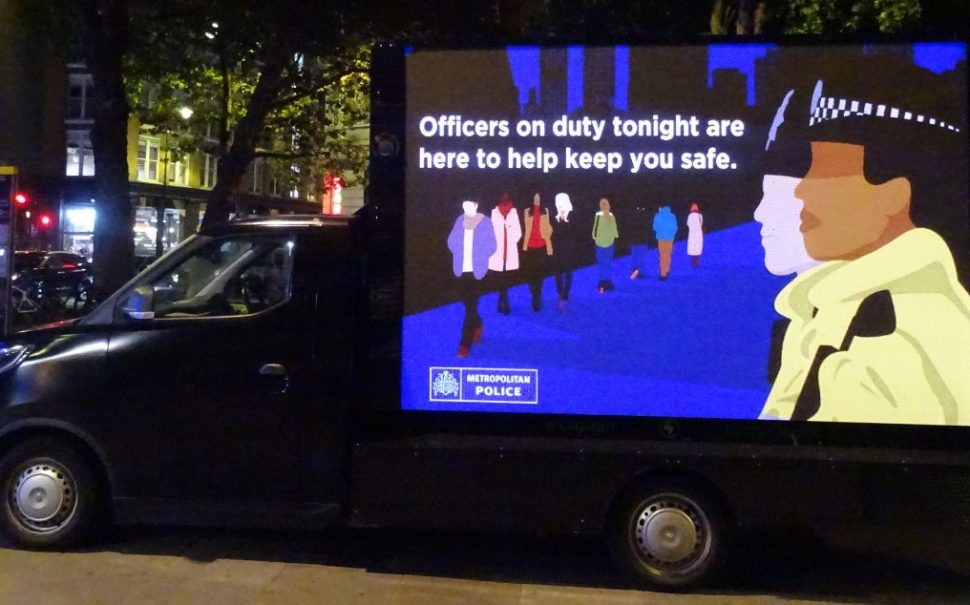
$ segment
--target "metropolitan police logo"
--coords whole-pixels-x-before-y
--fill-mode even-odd
[[[432,382],[432,392],[433,398],[458,399],[460,392],[460,385],[458,380],[452,372],[446,369],[435,373]]]
[[[489,404],[538,404],[538,369],[477,368],[444,367],[429,367],[428,399],[433,402]]]

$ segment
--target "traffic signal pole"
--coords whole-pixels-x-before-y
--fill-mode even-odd
[[[0,166],[0,278],[4,283],[2,335],[6,336],[10,331],[11,327],[12,301],[12,281],[14,266],[16,225],[17,215],[14,200],[17,190],[17,168],[13,166]]]

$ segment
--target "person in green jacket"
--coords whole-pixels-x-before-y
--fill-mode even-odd
[[[599,203],[600,211],[595,215],[592,236],[594,240],[599,279],[598,288],[599,294],[615,289],[612,279],[612,263],[614,255],[615,240],[619,237],[615,215],[610,212],[610,204],[607,198],[602,198]]]

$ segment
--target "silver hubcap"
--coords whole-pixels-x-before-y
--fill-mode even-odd
[[[696,528],[688,515],[684,511],[673,509],[663,509],[646,518],[643,529],[641,533],[644,537],[643,548],[656,558],[664,562],[671,563],[682,560],[691,554],[695,547],[698,536]]]
[[[56,530],[70,520],[76,509],[76,489],[72,478],[66,471],[51,463],[33,463],[23,468],[12,485],[9,496],[12,508],[21,524],[27,530],[41,533]]]
[[[655,496],[645,504],[636,518],[633,533],[637,547],[647,566],[658,575],[681,574],[688,572],[703,562],[710,550],[711,540],[707,519],[702,510],[692,501],[682,496],[669,494]]]

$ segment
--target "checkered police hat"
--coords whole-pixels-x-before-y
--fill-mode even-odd
[[[960,132],[960,127],[940,116],[929,115],[907,107],[875,100],[850,98],[824,93],[823,83],[820,79],[816,84],[811,100],[809,124],[811,126],[827,121],[850,117],[870,118],[876,120],[897,120],[935,127],[955,132]]]

